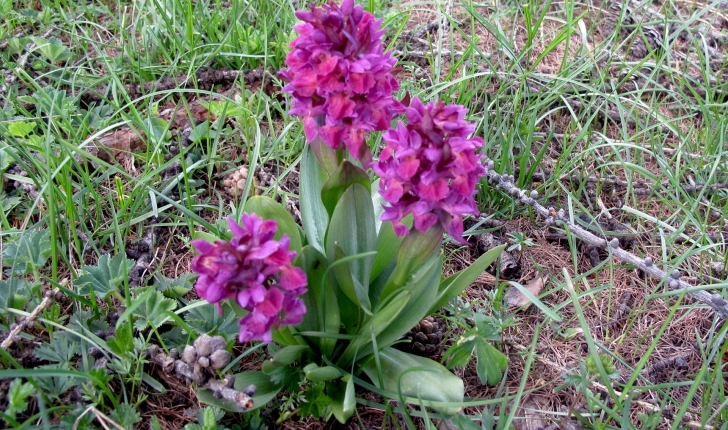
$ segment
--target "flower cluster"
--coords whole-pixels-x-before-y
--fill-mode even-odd
[[[254,214],[243,214],[242,226],[237,224],[233,218],[227,218],[233,237],[230,242],[219,240],[212,244],[204,240],[196,240],[191,242],[199,254],[191,263],[192,270],[200,275],[195,286],[198,295],[209,302],[219,304],[224,299],[235,299],[240,306],[250,312],[240,320],[241,329],[239,339],[242,343],[253,340],[271,341],[271,327],[277,328],[281,325],[294,325],[300,323],[306,310],[302,300],[298,296],[306,292],[306,276],[302,269],[292,266],[291,262],[297,253],[288,250],[290,239],[284,235],[279,242],[273,239],[277,230],[277,223],[272,220],[264,220]]]
[[[311,143],[318,137],[334,149],[348,149],[353,156],[368,165],[372,155],[365,141],[368,132],[389,129],[392,119],[403,112],[404,106],[393,98],[392,93],[400,87],[392,73],[396,60],[388,53],[383,53],[381,22],[358,6],[354,6],[354,0],[344,0],[340,7],[333,3],[319,7],[312,6],[310,11],[297,11],[296,16],[305,23],[295,26],[299,35],[291,44],[293,50],[287,55],[286,62],[289,69],[280,71],[281,78],[288,83],[282,90],[292,94],[295,103],[289,113],[295,116],[302,116],[306,138]]]
[[[383,137],[387,145],[372,169],[381,178],[380,193],[391,206],[384,208],[383,221],[391,221],[398,236],[408,233],[408,229],[401,221],[408,213],[413,213],[415,229],[423,231],[438,223],[453,237],[462,241],[463,226],[462,214],[479,214],[474,200],[475,186],[486,171],[479,161],[482,156],[474,151],[485,143],[480,137],[468,138],[474,132],[474,125],[464,120],[467,110],[459,105],[446,105],[441,101],[431,102],[425,106],[419,99],[414,98],[410,107],[405,110],[408,121],[406,126],[400,121],[397,128],[386,132]]]

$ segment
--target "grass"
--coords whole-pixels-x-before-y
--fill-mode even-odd
[[[224,235],[221,220],[240,214],[253,182],[235,198],[225,193],[222,180],[241,165],[269,174],[261,192],[296,199],[298,165],[304,140],[299,122],[289,116],[275,76],[246,82],[243,75],[213,83],[183,80],[207,68],[279,70],[283,65],[299,5],[285,0],[78,2],[1,0],[0,42],[9,41],[0,54],[6,91],[0,95],[0,164],[5,186],[0,195],[3,279],[0,283],[2,333],[37,306],[47,289],[58,288],[63,293],[7,351],[0,351],[1,377],[0,390],[2,417],[9,427],[69,427],[113,422],[131,428],[149,420],[174,429],[190,422],[269,426],[302,400],[295,395],[240,418],[225,417],[210,409],[200,415],[163,412],[175,403],[197,408],[195,394],[144,363],[142,352],[151,341],[167,349],[188,344],[198,333],[218,333],[234,340],[238,327],[231,309],[219,316],[191,292],[189,241],[200,231]],[[361,3],[389,26],[389,46],[400,51],[402,89],[426,99],[440,98],[467,106],[498,172],[515,175],[519,187],[539,190],[541,201],[604,222],[612,217],[633,234],[632,252],[653,258],[668,273],[677,268],[697,286],[725,296],[728,131],[725,33],[728,12],[716,3],[673,0],[633,5],[624,13],[597,2],[416,2],[371,0]],[[588,428],[728,428],[724,361],[726,322],[658,280],[645,279],[605,254],[595,269],[569,231],[561,245],[545,239],[549,231],[535,213],[484,183],[477,196],[483,213],[506,223],[498,232],[538,243],[520,250],[520,282],[539,274],[549,279],[537,306],[518,312],[504,308],[502,296],[507,286],[500,277],[469,289],[464,301],[475,314],[488,315],[503,323],[498,347],[509,355],[509,368],[498,385],[481,385],[473,363],[460,371],[467,383],[466,419],[480,428],[503,428],[571,419]],[[360,393],[360,412],[351,425],[406,426],[401,407]],[[258,367],[267,348],[235,345],[232,372]],[[151,230],[158,237],[140,281],[129,276]],[[436,18],[450,25],[404,44],[407,31],[421,28]],[[447,254],[453,265],[465,264],[477,255],[470,249],[450,249]],[[433,414],[410,410],[415,426],[428,427]],[[533,309],[547,307],[563,320],[558,323]],[[636,55],[656,32],[662,43]],[[626,293],[631,293],[628,313],[618,313]],[[466,329],[452,323],[452,340]],[[110,141],[114,157],[97,147]],[[288,420],[281,425],[293,429],[303,423]],[[710,42],[708,28],[724,37]],[[186,398],[174,400],[173,391],[182,389]],[[722,266],[722,274],[712,274],[711,265]],[[625,183],[609,184],[611,174]]]

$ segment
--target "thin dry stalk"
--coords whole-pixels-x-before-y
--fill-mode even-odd
[[[487,162],[488,178],[491,183],[496,183],[496,189],[501,190],[516,198],[518,202],[530,206],[545,219],[547,225],[565,225],[577,237],[590,245],[607,249],[624,263],[631,264],[654,277],[665,281],[672,290],[688,290],[687,294],[694,299],[710,307],[723,318],[728,317],[728,302],[719,294],[712,294],[706,291],[694,291],[692,285],[680,280],[681,274],[678,269],[669,274],[654,265],[652,259],[648,257],[643,259],[621,248],[618,239],[614,238],[608,242],[583,228],[571,222],[564,209],[547,208],[537,203],[538,192],[534,190],[530,194],[514,185],[514,177],[509,175],[501,175],[493,170],[495,163],[491,160]]]

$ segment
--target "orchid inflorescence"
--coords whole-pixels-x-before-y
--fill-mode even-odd
[[[405,235],[411,230],[401,221],[409,214],[414,215],[413,229],[423,232],[436,225],[463,243],[463,214],[479,214],[474,198],[475,187],[486,171],[476,150],[485,144],[481,137],[470,137],[476,127],[465,119],[467,109],[459,105],[447,105],[440,100],[424,104],[415,96],[408,107],[393,98],[393,92],[400,87],[392,73],[396,60],[383,50],[381,22],[350,0],[344,0],[341,6],[331,3],[295,13],[304,22],[294,28],[300,34],[291,44],[292,50],[285,59],[289,69],[280,71],[281,78],[289,83],[282,90],[292,95],[293,105],[288,114],[302,117],[306,138],[310,143],[318,138],[333,149],[346,150],[366,167],[370,166],[381,179],[379,192],[389,205],[383,208],[382,220],[391,222],[398,237]],[[298,324],[306,308],[298,297],[306,291],[305,273],[290,265],[296,253],[288,251],[289,241],[285,236],[280,242],[272,240],[277,224],[244,213],[242,228],[230,218],[229,225],[235,236],[231,242],[217,241],[214,245],[199,239],[193,243],[200,255],[193,260],[192,269],[201,275],[196,285],[199,296],[213,304],[234,297],[241,308],[252,311],[241,320],[240,341],[256,340],[271,341],[271,327]],[[374,162],[365,139],[371,131],[383,131],[385,146],[378,161]],[[391,128],[392,119],[405,112],[407,125],[400,120],[396,128]]]
[[[243,214],[243,225],[238,225],[233,218],[228,218],[229,227],[234,236],[230,242],[219,240],[212,244],[202,239],[194,240],[192,244],[200,254],[193,259],[191,268],[200,275],[195,286],[200,297],[219,306],[222,300],[234,298],[240,307],[251,312],[240,320],[241,329],[239,340],[243,342],[254,340],[271,341],[271,327],[278,327],[282,324],[293,325],[300,323],[306,308],[298,296],[306,292],[306,276],[302,269],[290,265],[296,253],[288,250],[290,239],[284,235],[280,241],[273,240],[278,224],[273,220],[263,220],[255,214]]]

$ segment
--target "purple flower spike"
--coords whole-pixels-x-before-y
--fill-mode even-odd
[[[228,218],[230,229],[234,236],[230,242],[219,240],[212,244],[204,240],[195,240],[191,242],[199,254],[193,259],[191,265],[192,270],[200,275],[195,286],[198,295],[209,302],[218,304],[219,309],[221,300],[234,298],[240,306],[250,312],[241,320],[240,343],[254,340],[271,341],[271,327],[277,328],[281,325],[294,325],[300,323],[306,310],[302,301],[298,296],[306,292],[307,279],[303,270],[290,264],[297,252],[288,250],[290,239],[284,234],[279,242],[273,239],[277,230],[277,223],[272,220],[264,220],[254,214],[243,214],[242,226],[237,224],[232,217]]]
[[[414,218],[414,228],[423,232],[437,223],[454,238],[464,243],[462,215],[479,213],[474,198],[475,186],[486,171],[479,161],[483,157],[474,151],[485,143],[481,137],[469,137],[475,129],[473,124],[464,120],[467,110],[461,105],[445,105],[442,101],[432,102],[425,106],[418,98],[414,98],[410,107],[405,110],[408,121],[406,126],[400,121],[397,128],[387,131],[382,138],[387,144],[376,163],[372,166],[375,173],[380,176],[380,193],[391,206],[384,208],[382,221],[391,221],[397,235],[402,236],[410,231],[400,220],[412,212]]]
[[[280,71],[280,77],[289,84],[282,89],[293,96],[293,106],[289,114],[302,117],[306,138],[310,142],[319,137],[333,149],[349,149],[352,155],[366,164],[371,160],[371,154],[365,140],[369,132],[386,130],[390,127],[392,119],[404,112],[404,105],[393,99],[392,93],[400,87],[392,73],[396,60],[383,51],[381,21],[355,4],[353,0],[344,0],[339,8],[334,2],[317,7],[312,6],[310,11],[297,11],[296,16],[305,23],[294,26],[299,35],[291,44],[293,50],[287,55],[286,62],[289,69]]]

